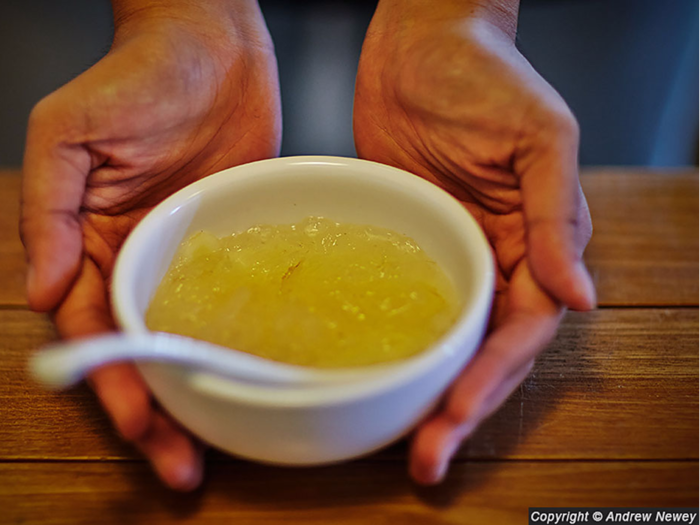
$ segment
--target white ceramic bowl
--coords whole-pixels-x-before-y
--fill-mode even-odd
[[[309,156],[278,158],[235,167],[205,178],[170,196],[145,217],[125,242],[116,264],[112,288],[113,310],[125,333],[145,333],[144,313],[181,240],[202,228],[223,236],[259,224],[294,223],[310,215],[323,216],[337,221],[385,227],[412,237],[449,275],[465,303],[456,325],[429,349],[418,355],[383,368],[382,372],[352,383],[282,388],[244,383],[181,367],[157,363],[140,364],[138,369],[158,400],[171,415],[206,442],[229,453],[268,463],[292,465],[324,464],[360,456],[380,448],[403,436],[433,407],[446,388],[473,355],[483,337],[493,292],[493,265],[490,248],[477,223],[458,201],[437,187],[412,174],[377,163],[347,158]]]

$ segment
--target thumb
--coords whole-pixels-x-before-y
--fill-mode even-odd
[[[562,123],[556,128],[556,133],[544,144],[532,144],[516,164],[516,169],[520,174],[527,234],[528,260],[533,276],[547,292],[570,308],[577,310],[589,310],[595,306],[595,290],[590,276],[583,263],[581,256],[591,234],[590,216],[579,184],[577,159],[578,133],[575,121],[561,117]]]
[[[20,222],[20,232],[28,260],[27,291],[30,308],[40,311],[47,311],[56,307],[69,289],[79,270],[82,255],[82,232],[79,213],[85,188],[85,182],[91,167],[91,160],[88,151],[79,143],[70,143],[64,139],[77,131],[69,125],[68,116],[57,103],[56,93],[38,103],[30,116],[23,168],[22,195],[22,206]]]

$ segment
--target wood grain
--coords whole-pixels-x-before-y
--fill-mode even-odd
[[[610,309],[586,313],[568,313],[556,339],[539,359],[531,375],[506,403],[461,450],[459,455],[464,458],[673,459],[698,457],[698,356],[697,349],[698,317],[696,309]],[[118,439],[91,393],[84,387],[61,393],[46,392],[31,382],[24,371],[27,355],[33,349],[49,341],[56,335],[46,316],[21,311],[0,311],[1,336],[0,390],[0,459],[93,458],[135,458],[134,453]],[[405,460],[405,442],[371,458],[374,460]]]
[[[596,283],[600,305],[651,305],[655,306],[674,305],[698,305],[698,171],[669,171],[663,173],[635,168],[634,170],[600,170],[584,172],[581,179],[590,207],[594,228],[594,235],[586,253],[586,260]]]
[[[21,179],[19,171],[0,170],[0,305],[26,305],[26,300],[24,283],[26,270],[26,265],[24,252],[19,235],[19,200]]]
[[[456,464],[443,485],[427,489],[411,484],[402,465],[356,463],[317,469],[281,469],[248,464],[212,464],[204,488],[193,494],[176,494],[161,488],[142,463],[0,463],[0,503],[5,523],[100,524],[179,523],[210,523],[263,524],[296,523],[313,524],[398,523],[402,524],[527,524],[527,508],[539,506],[697,506],[698,482],[698,462],[463,462]]]

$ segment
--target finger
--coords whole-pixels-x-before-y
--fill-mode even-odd
[[[90,375],[89,382],[114,425],[124,438],[132,442],[148,457],[159,476],[169,486],[178,490],[191,490],[200,483],[202,475],[202,452],[192,441],[181,428],[153,408],[148,388],[134,366],[130,364],[116,364],[99,368]],[[89,257],[85,257],[72,287],[55,313],[55,321],[60,334],[64,337],[81,337],[112,330],[114,326],[110,312],[104,278],[96,265]]]
[[[69,288],[80,267],[82,247],[82,237],[79,214],[84,191],[85,181],[91,166],[90,156],[82,146],[65,142],[66,135],[76,131],[68,120],[70,116],[57,109],[56,95],[51,95],[34,107],[30,118],[23,166],[22,203],[20,230],[28,258],[27,291],[30,306],[37,311],[47,311],[55,308]]]
[[[486,417],[493,413],[526,376],[533,356],[548,342],[554,329],[549,327],[549,321],[525,316],[510,320],[490,336],[473,362],[458,379],[449,393],[445,407],[419,428],[414,436],[410,456],[410,474],[418,483],[431,484],[440,482],[446,473],[450,460],[460,443],[470,435]],[[528,357],[514,354],[514,349],[518,349]]]
[[[554,116],[551,132],[529,138],[529,142],[522,147],[515,165],[516,172],[520,174],[527,234],[528,259],[535,277],[548,292],[572,309],[585,310],[593,308],[595,304],[595,290],[591,279],[581,259],[583,231],[590,230],[590,223],[586,224],[582,212],[587,213],[578,180],[577,152],[578,146],[578,130],[574,119],[566,112],[563,116]]]
[[[118,431],[127,439],[134,440],[140,436],[147,430],[152,413],[151,402],[147,389],[140,376],[132,365],[120,364],[103,367],[91,373],[89,382]],[[78,338],[114,330],[114,323],[110,312],[104,279],[96,265],[89,257],[85,257],[71,289],[55,313],[54,319],[59,332],[63,338]]]
[[[122,364],[103,367],[91,373],[89,381],[104,408],[118,430],[126,439],[133,440],[143,434],[149,426],[149,421],[152,416],[151,402],[145,384],[132,365]],[[88,257],[84,257],[78,274],[69,292],[55,313],[54,320],[61,336],[65,338],[78,338],[114,330],[114,325],[109,306],[104,278],[94,262]]]
[[[451,460],[461,443],[473,433],[483,420],[490,416],[511,394],[529,374],[534,361],[530,361],[516,372],[504,383],[498,386],[481,407],[480,413],[474,418],[456,423],[449,413],[443,411],[424,423],[414,437],[411,448],[410,475],[418,484],[429,485],[440,483],[445,477]]]
[[[152,406],[147,387],[133,365],[109,365],[97,370],[91,375],[90,382],[104,408],[123,437],[131,442],[148,458],[157,474],[166,485],[176,490],[188,491],[194,489],[201,483],[203,467],[203,448],[192,440],[183,429]]]
[[[447,408],[456,420],[462,421],[470,418],[497,388],[520,369],[535,358],[545,345],[552,339],[562,315],[562,307],[540,288],[532,276],[527,262],[522,262],[514,269],[507,295],[507,304],[502,321],[485,340],[476,356],[452,387],[448,402]]]
[[[114,330],[115,326],[109,306],[107,291],[104,278],[96,264],[89,256],[83,256],[81,260],[71,287],[64,299],[54,313],[54,320],[59,333],[64,338],[77,338]]]
[[[195,489],[201,482],[203,474],[203,447],[197,444],[171,419],[156,411],[151,419],[151,423],[146,433],[134,442],[137,447],[150,461],[156,473],[166,485],[176,490],[187,491]]]
[[[129,364],[115,364],[102,367],[94,371],[90,376],[88,381],[115,427],[126,440],[133,441],[138,440],[147,432],[154,414],[148,389],[143,380],[133,365]]]
[[[521,263],[514,271],[508,293],[509,299],[508,310],[502,324],[496,328],[484,342],[478,354],[452,386],[444,406],[433,418],[419,428],[415,435],[410,457],[412,477],[421,483],[436,483],[444,476],[451,456],[464,438],[471,434],[476,427],[502,403],[526,375],[535,357],[554,335],[561,315],[561,307],[540,289],[530,274],[527,264]]]

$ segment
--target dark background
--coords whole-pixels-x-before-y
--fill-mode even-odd
[[[697,163],[698,125],[698,3],[693,0],[522,0],[518,46],[535,67],[567,100],[582,125],[581,164],[677,166]],[[362,41],[376,2],[365,1],[326,1],[260,0],[277,49],[283,100],[284,124],[283,155],[306,154],[330,154],[354,156],[351,125],[354,78]],[[0,166],[20,166],[27,118],[34,103],[97,61],[108,50],[112,32],[109,0],[0,0]]]

